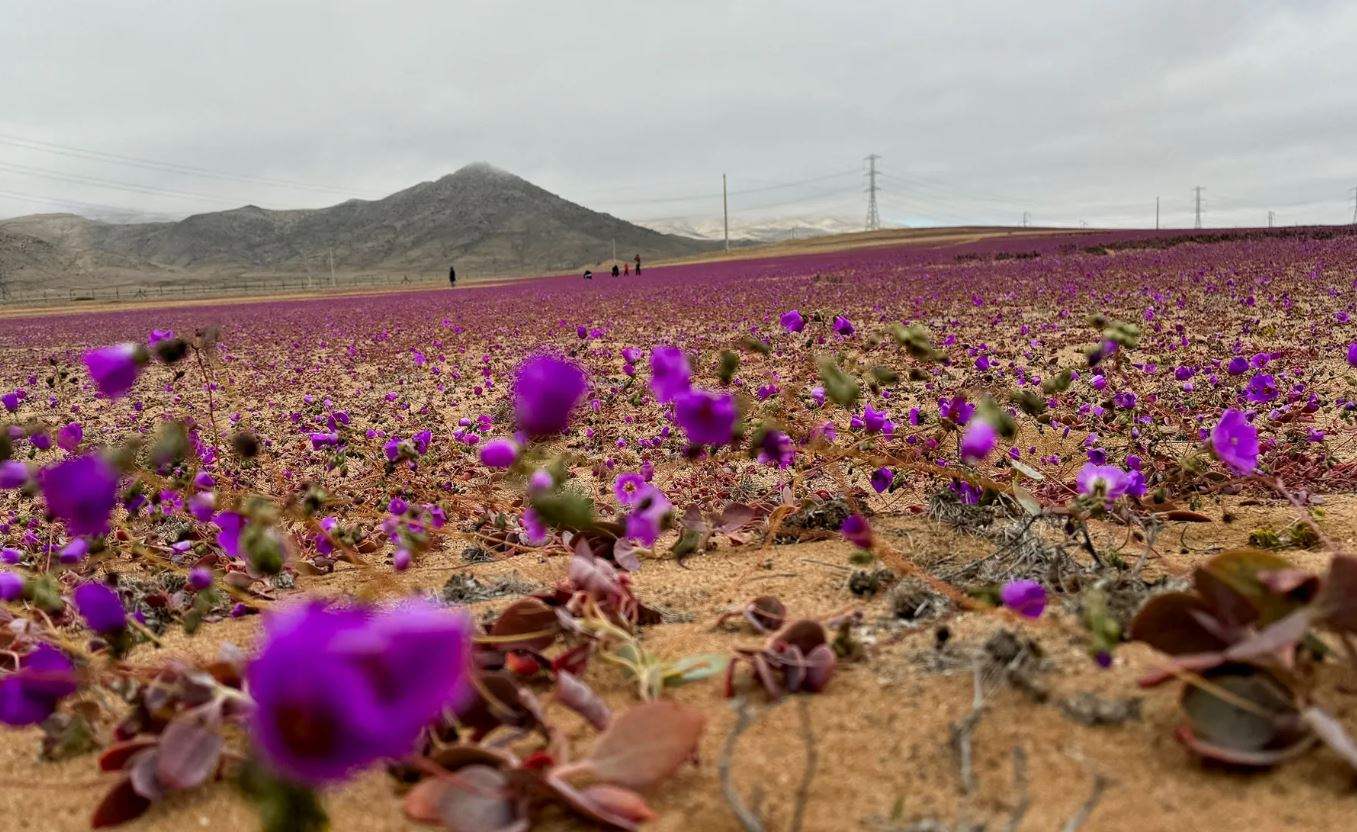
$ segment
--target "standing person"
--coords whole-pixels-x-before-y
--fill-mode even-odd
[[[629,262],[624,262],[623,267],[623,273],[625,277],[631,274],[631,267]]]
[[[619,277],[620,271],[618,266],[615,262],[611,269],[611,273],[614,278]]]
[[[642,264],[640,255],[637,253],[634,259],[635,265],[635,273],[639,276],[642,270]]]
[[[583,274],[583,279],[588,280],[592,280],[593,273],[590,269],[586,269]]]
[[[455,287],[456,283],[456,277],[455,266],[450,266],[448,275],[449,281],[451,287]]]

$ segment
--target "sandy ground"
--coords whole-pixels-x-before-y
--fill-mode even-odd
[[[720,612],[760,593],[780,595],[794,616],[820,616],[850,608],[862,609],[867,660],[844,663],[824,694],[795,697],[771,707],[760,692],[746,690],[756,719],[732,755],[736,784],[745,799],[761,807],[768,830],[786,830],[806,760],[800,708],[806,707],[817,759],[805,809],[805,830],[943,828],[909,825],[920,820],[988,822],[987,829],[1065,830],[1086,803],[1092,806],[1080,829],[1148,832],[1186,829],[1333,830],[1350,828],[1357,806],[1353,777],[1328,751],[1318,750],[1267,774],[1244,774],[1207,767],[1189,757],[1170,734],[1176,722],[1175,685],[1141,692],[1134,679],[1157,663],[1150,650],[1125,646],[1111,670],[1099,670],[1086,656],[1070,611],[1061,610],[1034,624],[1001,613],[967,613],[918,624],[895,619],[886,596],[858,599],[846,588],[848,545],[836,539],[784,545],[724,547],[690,560],[686,568],[659,557],[643,564],[641,598],[685,619],[645,629],[646,649],[672,657],[758,644],[758,636],[713,625]],[[54,765],[36,763],[37,731],[3,734],[0,754],[0,830],[76,830],[85,828],[90,811],[113,777],[99,774],[90,755]],[[715,679],[678,689],[675,697],[702,709],[709,719],[698,766],[688,768],[647,795],[660,816],[650,829],[740,830],[720,790],[717,761],[736,716]],[[1036,640],[1048,657],[1049,700],[1043,704],[1002,683],[988,689],[974,740],[975,790],[964,794],[949,728],[971,710],[973,679],[966,655],[1002,627]],[[1235,521],[1175,526],[1164,558],[1147,562],[1147,574],[1184,575],[1222,547],[1243,544],[1249,530],[1264,523],[1283,524],[1294,516],[1289,506],[1230,505]],[[226,784],[159,805],[127,830],[246,829],[256,824],[251,808]],[[487,580],[508,575],[547,585],[562,574],[565,559],[533,553],[475,566],[462,563],[455,542],[396,579],[406,590],[435,589],[459,570]],[[878,532],[922,565],[981,556],[993,545],[925,516],[900,512],[877,519]],[[402,818],[395,789],[383,773],[373,772],[324,796],[336,829],[397,830],[420,828]],[[1143,697],[1141,719],[1114,726],[1085,727],[1066,716],[1059,702],[1082,692],[1112,699]],[[208,658],[225,642],[251,643],[259,618],[214,623],[193,639],[170,633],[165,650]],[[597,662],[585,677],[617,709],[637,700],[621,671]],[[1357,534],[1357,499],[1345,498],[1329,505],[1324,527],[1339,545],[1352,545]],[[352,567],[338,574],[301,580],[302,588],[321,594],[360,590],[368,573]],[[1357,674],[1328,665],[1320,680],[1320,696],[1357,688]],[[1016,826],[1007,826],[1024,797],[1014,770],[1014,753],[1025,755],[1027,809]],[[574,748],[587,748],[593,732],[571,718],[564,720]],[[1326,555],[1291,552],[1297,564],[1320,569]],[[1351,727],[1357,718],[1347,697],[1330,701]],[[140,647],[133,662],[156,662],[165,654]],[[581,828],[568,818],[558,816],[539,828]],[[953,635],[947,648],[937,649],[937,631],[944,625]],[[478,613],[509,603],[506,597],[476,605]],[[1090,803],[1096,780],[1106,788]]]

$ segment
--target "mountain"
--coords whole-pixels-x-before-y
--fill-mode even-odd
[[[638,253],[648,261],[716,249],[714,243],[651,230],[567,201],[519,177],[484,163],[475,163],[434,181],[424,182],[379,200],[351,200],[321,209],[271,210],[252,205],[232,210],[194,215],[177,222],[110,223],[68,214],[41,214],[0,221],[0,268],[30,283],[62,278],[85,285],[94,280],[128,281],[137,276],[154,281],[252,275],[328,273],[332,257],[336,272],[434,275],[455,264],[460,275],[501,275],[574,270],[599,264],[612,255],[614,241],[619,258],[628,259]],[[46,245],[39,258],[33,246]]]
[[[747,221],[731,227],[730,234],[732,241],[767,243],[862,231],[862,224],[831,217],[817,218],[785,218]],[[721,219],[698,223],[676,221],[651,223],[647,226],[665,233],[706,240],[723,240],[724,228]]]

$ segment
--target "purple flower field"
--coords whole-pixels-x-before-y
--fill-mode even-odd
[[[1335,822],[1357,764],[1353,698],[1357,626],[1357,234],[1345,228],[1267,232],[1101,232],[1022,236],[655,267],[638,276],[555,277],[458,290],[0,318],[0,715],[10,816],[28,793],[75,780],[50,828],[181,828],[199,818],[278,829],[381,829],[735,829],[944,828],[964,817],[1001,827],[1062,828],[1088,799],[1106,827],[1183,828],[1264,814],[1318,829]],[[1262,774],[1270,794],[1238,796]]]

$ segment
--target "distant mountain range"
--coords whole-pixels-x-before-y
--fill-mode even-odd
[[[29,287],[203,280],[248,275],[328,274],[331,264],[342,274],[374,273],[428,276],[444,273],[454,263],[460,275],[501,275],[565,271],[599,265],[612,256],[614,243],[620,260],[639,254],[648,261],[717,249],[713,241],[655,231],[569,202],[517,176],[484,163],[475,163],[434,181],[421,183],[379,200],[350,200],[324,209],[270,210],[251,205],[233,210],[195,215],[176,222],[114,223],[68,214],[39,214],[0,221],[0,269],[12,287]]]
[[[862,223],[829,217],[825,218],[791,218],[748,221],[731,227],[730,234],[732,241],[756,243],[767,243],[862,231]],[[647,226],[664,233],[706,240],[723,240],[724,228],[721,219],[697,223],[682,221],[649,222]]]

